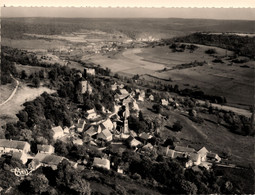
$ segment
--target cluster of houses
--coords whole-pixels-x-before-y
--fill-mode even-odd
[[[207,169],[208,171],[211,167],[213,162],[214,163],[219,163],[221,160],[221,158],[215,153],[209,151],[204,147],[197,151],[193,148],[180,146],[177,146],[173,149],[168,148],[170,147],[163,147],[162,149],[162,153],[167,157],[174,158],[185,159],[185,161],[183,161],[183,164],[186,168],[191,167],[195,170],[200,170],[197,168],[202,167],[203,167]]]
[[[143,102],[146,96],[144,90],[137,89],[130,92],[128,92],[123,84],[118,84],[114,83],[111,87],[113,91],[119,91],[115,96],[116,105],[114,107],[114,112],[109,114],[105,119],[95,122],[90,122],[101,117],[96,113],[95,109],[88,110],[84,118],[80,118],[74,126],[61,128],[61,126],[52,127],[53,137],[54,140],[68,141],[71,140],[73,144],[80,145],[87,143],[98,148],[99,150],[103,150],[102,142],[111,142],[112,145],[117,143],[117,142],[128,146],[138,152],[154,151],[157,153],[161,152],[166,158],[170,158],[187,159],[183,161],[186,168],[191,167],[194,169],[198,169],[200,167],[210,168],[213,162],[220,162],[220,158],[217,154],[210,152],[204,147],[198,151],[196,151],[192,148],[177,146],[173,149],[166,147],[153,146],[149,141],[155,136],[151,133],[144,133],[138,134],[134,131],[129,129],[128,124],[128,118],[131,113],[138,115],[140,109],[137,102]],[[30,158],[30,162],[28,166],[34,170],[41,166],[49,166],[56,170],[58,165],[58,164],[67,158],[54,155],[54,147],[51,145],[37,145],[38,153],[34,156],[30,151],[30,144],[24,141],[0,139],[0,154],[6,153],[11,154],[13,158],[20,160],[23,164],[27,163]],[[101,158],[94,158],[93,166],[101,167],[109,169],[111,164],[108,156]],[[89,84],[85,81],[81,81],[82,92],[89,90]],[[161,104],[167,106],[169,102],[175,102],[171,98],[167,100],[162,98]],[[86,73],[93,75],[96,74],[92,69],[86,69]],[[153,94],[147,97],[149,101],[154,101]],[[77,168],[77,163],[70,161],[73,166]],[[118,171],[123,172],[123,170]]]

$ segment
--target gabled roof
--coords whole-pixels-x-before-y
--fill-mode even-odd
[[[112,134],[108,129],[106,129],[102,131],[101,134],[105,136],[107,138],[108,138],[113,135]]]
[[[24,141],[10,140],[4,139],[0,139],[0,147],[11,148],[23,150],[27,144],[28,146],[29,144],[29,143]]]
[[[127,142],[128,142],[130,146],[135,146],[135,147],[142,144],[141,142],[134,138],[130,136],[127,140]]]
[[[201,157],[202,157],[206,156],[209,151],[204,147],[202,147],[197,153],[201,155]]]
[[[63,131],[62,127],[60,126],[56,126],[58,127],[53,127],[52,129],[55,134],[60,133],[64,132]]]
[[[12,158],[16,159],[20,159],[23,157],[21,156],[26,156],[26,153],[20,152],[13,152],[12,157]]]
[[[195,152],[195,149],[187,147],[180,146],[176,146],[175,149],[176,151],[183,152]]]
[[[196,162],[197,161],[201,158],[200,154],[195,153],[191,153],[190,152],[189,157],[191,160]]]
[[[130,93],[125,89],[120,89],[120,92],[123,96],[125,93],[125,95]]]
[[[170,148],[167,152],[166,156],[173,158],[174,158],[175,151],[171,149]]]
[[[93,163],[94,166],[101,166],[105,167],[110,168],[110,161],[107,159],[103,158],[99,158],[95,157]]]
[[[34,159],[37,159],[39,162],[50,165],[57,165],[65,158],[60,156],[50,154],[38,153],[35,157]]]
[[[149,143],[145,145],[141,148],[146,149],[153,149],[153,145],[150,143]]]
[[[108,119],[101,123],[101,126],[102,124],[104,128],[111,128],[109,129],[113,128],[113,124],[111,120],[108,118]]]
[[[139,137],[144,140],[147,140],[151,138],[152,136],[144,132],[140,134]]]
[[[94,126],[90,126],[88,130],[87,129],[85,133],[89,135],[90,136],[92,136],[98,133],[96,127]]]
[[[38,143],[37,148],[38,151],[49,152],[52,148],[54,152],[54,147],[51,145],[39,145]]]
[[[91,114],[95,113],[95,109],[93,108],[94,109],[87,110],[88,115],[89,114]]]
[[[133,137],[137,137],[137,133],[135,131],[131,130],[130,131],[130,135]]]

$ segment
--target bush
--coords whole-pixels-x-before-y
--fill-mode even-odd
[[[213,54],[216,54],[217,53],[215,49],[209,49],[204,52],[207,54],[211,54],[209,55]]]
[[[181,121],[176,121],[174,124],[172,129],[175,131],[181,131],[183,127],[180,122]]]

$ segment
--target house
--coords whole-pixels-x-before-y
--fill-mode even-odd
[[[97,112],[96,114],[94,107],[93,109],[87,110],[87,119],[93,119],[97,118]]]
[[[102,129],[102,130],[107,129],[111,131],[113,129],[113,125],[112,121],[108,118],[108,119],[101,123],[100,125]]]
[[[118,85],[119,88],[122,89],[124,88],[124,84],[122,84]]]
[[[117,167],[117,172],[123,174],[124,172],[123,168],[120,166]]]
[[[107,159],[103,158],[99,158],[95,157],[93,162],[93,166],[102,167],[106,169],[110,170],[110,161]]]
[[[88,128],[85,132],[85,134],[90,136],[91,137],[99,133],[101,133],[101,128],[98,124],[98,126],[90,126],[89,129]]]
[[[87,86],[87,91],[90,95],[93,91],[93,89],[91,85],[89,83]]]
[[[77,128],[78,133],[79,132],[83,132],[84,127],[86,123],[87,122],[83,119],[78,119]]]
[[[52,128],[53,134],[53,139],[56,140],[62,138],[64,136],[64,132],[61,126],[56,126],[58,127],[54,127]]]
[[[112,133],[107,129],[104,130],[100,133],[97,135],[97,139],[101,139],[100,138],[106,141],[112,141]]]
[[[173,156],[173,158],[183,158],[187,156],[187,155],[182,152],[174,151]]]
[[[127,95],[127,97],[123,99],[122,104],[123,105],[127,105],[135,100],[129,95],[128,97]]]
[[[95,69],[91,68],[84,68],[85,75],[86,74],[95,75]]]
[[[145,98],[145,91],[143,90],[140,91],[140,96],[144,98]]]
[[[0,153],[18,152],[22,152],[26,153],[30,152],[30,145],[29,143],[24,141],[10,140],[4,139],[0,139]]]
[[[117,89],[117,84],[115,82],[112,86],[111,84],[111,90],[114,91]]]
[[[137,137],[138,136],[136,132],[132,130],[129,131],[130,135],[130,136],[135,137]]]
[[[139,133],[139,138],[144,141],[146,141],[151,138],[152,138],[152,136],[144,132],[140,134]]]
[[[41,166],[50,167],[54,170],[56,170],[59,163],[61,163],[64,158],[64,157],[59,156],[51,154],[37,153],[36,156],[35,156],[33,161],[36,160],[40,162]]]
[[[218,155],[218,154],[210,152],[208,152],[207,155],[207,159],[210,160],[217,162],[220,162],[221,160],[221,159]]]
[[[23,152],[13,152],[12,157],[14,159],[20,160],[24,165],[27,161],[29,159],[27,158],[27,154]]]
[[[50,154],[54,153],[55,149],[52,145],[39,145],[38,143],[37,147],[38,153],[43,153]]]
[[[187,147],[180,146],[176,146],[175,149],[175,150],[179,152],[188,153],[195,152],[195,149]]]
[[[73,144],[79,145],[83,145],[83,143],[82,139],[81,139],[77,138],[79,139],[75,139],[71,142],[73,142]]]
[[[82,94],[86,93],[87,91],[88,86],[88,82],[86,81],[80,81],[81,93]]]
[[[153,149],[153,145],[150,143],[148,143],[141,148],[144,150],[152,150]]]
[[[139,147],[137,146],[142,145],[142,143],[136,139],[130,136],[127,140],[126,140],[129,146],[132,147]]]
[[[204,147],[203,147],[196,153],[200,154],[201,158],[201,161],[206,161],[206,157],[208,152],[210,152]]]
[[[154,96],[152,94],[148,97],[150,101],[154,101]]]
[[[70,131],[68,127],[65,127],[63,131],[64,131],[64,134],[70,134]]]
[[[169,149],[168,145],[167,147],[163,147],[161,148],[162,150],[162,154],[167,157],[174,158],[175,151],[171,149]]]
[[[168,102],[169,104],[168,100],[164,99],[161,99],[161,104],[164,106],[168,106]]]
[[[137,100],[143,102],[144,101],[144,97],[140,94],[139,93]]]
[[[125,89],[120,89],[120,94],[123,95],[129,95],[129,92]]]
[[[188,156],[191,161],[192,159],[192,161],[195,165],[199,165],[201,162],[201,158],[200,154],[194,153],[190,153]]]

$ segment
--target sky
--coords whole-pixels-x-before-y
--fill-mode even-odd
[[[225,19],[230,20],[234,19],[241,20],[255,20],[255,8],[108,8],[78,7],[80,8],[74,7],[16,7],[11,7],[7,6],[1,8],[1,16],[4,17],[62,17],[71,18],[75,17],[88,18],[193,18],[216,19]]]

